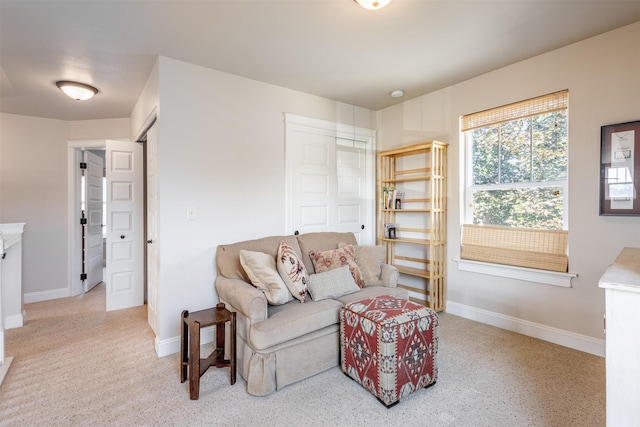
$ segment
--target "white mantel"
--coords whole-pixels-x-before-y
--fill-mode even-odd
[[[606,329],[606,417],[608,426],[640,426],[638,405],[640,399],[640,248],[624,248],[614,262],[606,271],[600,279],[599,286],[605,289]]]
[[[22,236],[25,223],[14,223],[10,224],[0,224],[0,385],[4,379],[13,358],[5,356],[4,330],[16,327],[21,327],[23,323],[23,302],[22,279]]]

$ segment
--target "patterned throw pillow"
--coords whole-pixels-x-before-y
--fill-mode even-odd
[[[277,269],[286,286],[294,297],[302,302],[306,300],[307,292],[308,274],[304,265],[292,247],[283,241],[280,244],[276,261]]]
[[[365,286],[365,282],[362,276],[361,271],[356,262],[354,245],[347,245],[341,248],[321,252],[313,250],[308,253],[314,265],[315,272],[319,273],[327,271],[346,265],[348,265],[351,273],[357,285],[361,288]]]

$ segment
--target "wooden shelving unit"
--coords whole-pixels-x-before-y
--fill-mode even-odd
[[[445,310],[446,294],[446,188],[447,143],[436,141],[430,141],[403,147],[379,152],[377,165],[378,223],[378,242],[386,247],[386,262],[397,267],[401,274],[398,286],[409,290],[411,300],[429,307],[437,311]],[[399,210],[385,205],[383,193],[385,189],[405,193]],[[389,223],[396,224],[396,238],[385,237],[385,225]]]

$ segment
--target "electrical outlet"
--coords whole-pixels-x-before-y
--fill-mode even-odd
[[[196,220],[197,218],[197,211],[195,206],[190,206],[186,207],[186,219],[189,220]]]

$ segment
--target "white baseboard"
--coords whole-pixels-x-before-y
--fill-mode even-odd
[[[7,374],[13,360],[13,357],[7,357],[4,359],[4,363],[0,364],[0,386],[1,386]]]
[[[24,302],[25,304],[38,302],[56,299],[69,297],[70,293],[69,288],[61,288],[57,289],[26,293],[24,295]]]
[[[22,313],[22,314],[6,316],[4,320],[4,328],[5,330],[17,328],[24,326],[24,313]]]
[[[584,335],[509,316],[457,303],[451,301],[447,301],[446,312],[458,316],[529,336],[588,353],[603,357],[605,356],[605,340],[599,339]]]
[[[180,351],[180,336],[178,336],[163,340],[159,340],[156,336],[155,343],[155,350],[158,357],[162,357],[177,353]],[[200,334],[200,341],[201,345],[213,342],[214,338],[214,334],[215,326],[210,326],[201,329]]]

